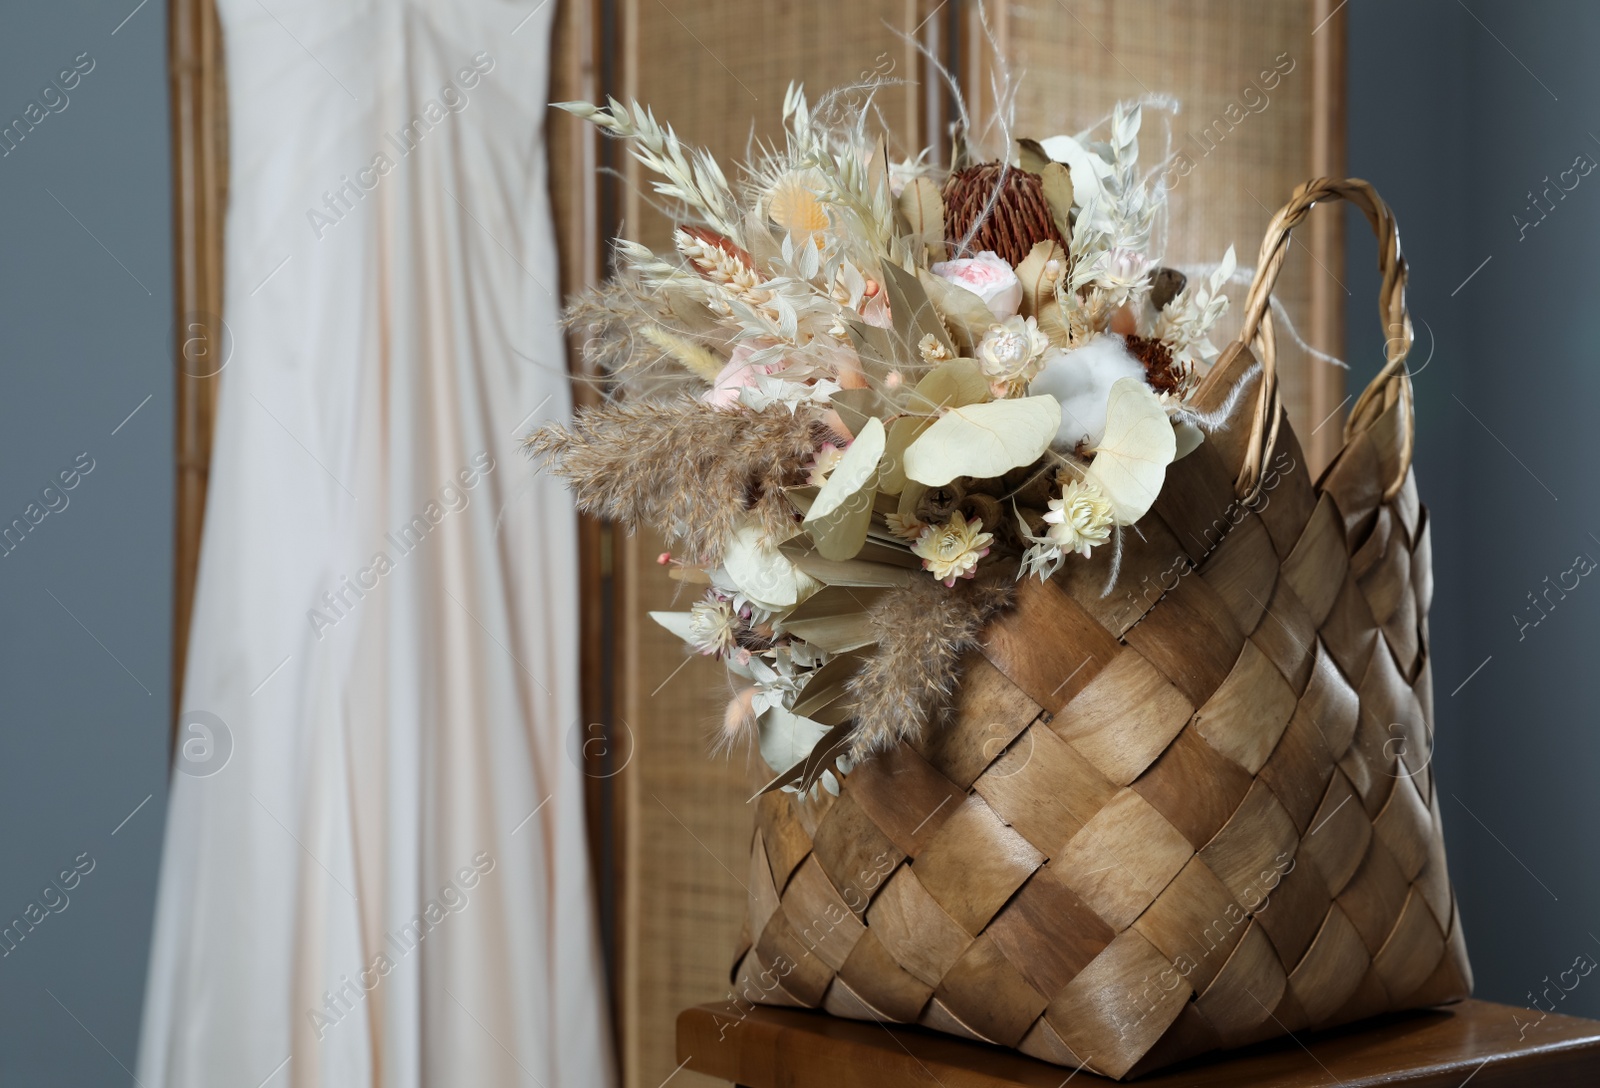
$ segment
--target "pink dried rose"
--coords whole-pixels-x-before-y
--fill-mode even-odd
[[[961,258],[932,264],[931,272],[979,296],[998,320],[1002,321],[1017,314],[1022,300],[1022,286],[1010,264],[992,251],[983,251],[973,258]]]
[[[719,372],[711,389],[703,395],[703,400],[715,408],[728,409],[737,407],[740,402],[740,389],[755,385],[758,377],[771,374],[782,367],[782,361],[777,359],[764,363],[752,363],[749,358],[756,352],[772,345],[754,341],[743,341],[734,347],[727,362]]]

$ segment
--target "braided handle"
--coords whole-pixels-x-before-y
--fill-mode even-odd
[[[1316,178],[1302,184],[1271,220],[1263,238],[1255,277],[1248,292],[1239,342],[1252,345],[1263,368],[1263,380],[1237,490],[1252,498],[1261,486],[1262,470],[1276,441],[1281,409],[1277,377],[1276,344],[1269,303],[1288,250],[1291,232],[1319,201],[1346,200],[1362,210],[1379,241],[1379,267],[1382,277],[1379,299],[1380,317],[1387,332],[1385,365],[1357,399],[1344,427],[1345,444],[1372,425],[1398,400],[1403,404],[1401,443],[1396,476],[1385,488],[1384,500],[1392,500],[1402,488],[1413,458],[1415,433],[1413,393],[1405,362],[1414,340],[1404,295],[1408,274],[1393,213],[1372,186],[1365,180]]]

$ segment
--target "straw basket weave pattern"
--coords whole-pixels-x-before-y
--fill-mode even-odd
[[[1391,213],[1365,182],[1320,180],[1304,184],[1268,227],[1243,327],[1196,396],[1202,407],[1218,407],[1244,381],[1243,418],[1173,465],[1159,501],[1127,539],[1117,588],[1104,597],[1107,558],[1070,565],[1048,584],[1030,579],[967,663],[954,720],[914,749],[906,745],[849,773],[838,797],[762,796],[750,860],[748,933],[734,970],[736,995],[747,1000],[822,1008],[836,1015],[920,1024],[1121,1079],[1208,1050],[1466,997],[1471,977],[1446,862],[1430,758],[1433,712],[1426,619],[1432,588],[1428,522],[1410,470],[1413,408],[1403,359],[1412,339],[1404,305],[1405,270]],[[1278,401],[1269,296],[1293,228],[1317,201],[1342,198],[1359,205],[1379,236],[1389,362],[1353,408],[1341,454],[1315,484]]]

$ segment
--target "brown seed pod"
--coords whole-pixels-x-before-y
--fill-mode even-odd
[[[1166,267],[1159,267],[1152,273],[1150,301],[1157,311],[1164,309],[1186,286],[1186,276],[1178,270]]]
[[[959,479],[941,487],[930,488],[918,503],[916,514],[918,520],[931,524],[944,522],[966,497],[967,489]]]
[[[956,256],[970,256],[983,251],[992,251],[1015,267],[1021,264],[1038,241],[1054,240],[1067,248],[1055,225],[1038,175],[993,161],[954,171],[944,185],[946,239],[954,245],[973,231],[967,251]]]
[[[958,507],[969,523],[975,520],[981,520],[984,531],[994,532],[1004,522],[1002,504],[995,498],[989,495],[980,493],[969,493]]]
[[[1011,504],[1043,507],[1059,489],[1058,475],[1060,470],[1054,458],[1046,458],[1036,463],[1011,470],[997,481],[998,486],[987,490],[998,497],[1009,508]]]

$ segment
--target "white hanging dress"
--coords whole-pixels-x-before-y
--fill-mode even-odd
[[[581,770],[568,752],[578,722],[574,512],[560,484],[533,472],[516,439],[570,406],[557,318],[557,259],[547,200],[544,132],[553,5],[530,0],[221,0],[229,80],[231,178],[226,243],[226,315],[234,349],[224,371],[182,711],[215,716],[179,732],[191,751],[173,778],[138,1068],[144,1088],[604,1087],[614,1080],[584,837]]]

